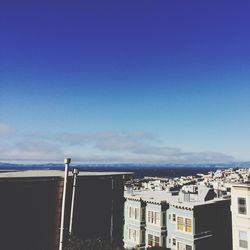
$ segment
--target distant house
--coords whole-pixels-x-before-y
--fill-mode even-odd
[[[59,239],[62,198],[64,175],[63,171],[32,171],[20,171],[16,172],[0,173],[0,195],[1,199],[0,212],[0,250],[57,250]],[[80,172],[77,182],[73,228],[73,233],[78,237],[82,239],[102,238],[109,243],[118,246],[123,245],[123,206],[124,202],[123,193],[123,182],[127,179],[131,177],[131,173]],[[72,185],[72,176],[70,175],[68,181],[68,186],[66,204],[65,225],[64,223],[65,236],[67,237],[69,221]]]
[[[231,229],[230,206],[230,199],[216,198],[213,190],[205,187],[198,187],[198,194],[187,194],[181,193],[177,194],[164,191],[144,191],[129,193],[125,193],[125,199],[124,216],[125,220],[124,227],[124,246],[128,248],[137,247],[140,249],[146,249],[154,246],[165,247],[172,250],[231,250]]]

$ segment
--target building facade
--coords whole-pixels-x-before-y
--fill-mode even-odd
[[[211,249],[218,250],[231,250],[231,234],[230,205],[230,199],[218,199],[210,201],[202,202],[176,202],[170,203],[169,208],[167,211],[167,230],[168,234],[167,239],[167,248],[175,250],[207,250]]]
[[[64,184],[64,172],[47,170],[45,171],[32,171],[20,171],[4,173],[0,173],[0,195],[1,199],[0,214],[0,249],[7,250],[57,250],[59,241],[63,186]],[[132,173],[80,172],[77,179],[73,224],[73,232],[80,240],[101,238],[113,246],[123,246],[123,210],[124,200],[123,193],[124,181],[132,176]],[[68,235],[72,188],[72,175],[69,175],[68,180],[64,229],[64,234],[66,240]]]
[[[233,250],[243,250],[250,249],[250,183],[243,183],[241,184],[234,184],[231,189],[231,197],[232,201],[231,206],[232,220],[232,224],[233,246]]]
[[[124,227],[124,248],[133,248],[144,249],[149,247],[158,246],[166,246],[166,201],[158,199],[150,198],[144,198],[139,195],[125,195],[124,216],[125,220]]]
[[[194,248],[194,215],[193,210],[187,207],[182,206],[174,205],[171,204],[168,210],[167,211],[167,228],[168,232],[167,241],[167,246],[169,249],[188,250],[193,250]]]
[[[125,221],[124,226],[124,247],[129,248],[137,247],[139,249],[145,249],[145,227],[146,223],[145,218],[145,209],[146,203],[139,199],[130,199],[125,201],[124,208],[125,208],[124,217]]]
[[[146,249],[152,247],[162,247],[173,250],[231,250],[231,227],[230,204],[230,200],[222,198],[218,199],[214,199],[213,192],[209,189],[205,190],[204,188],[200,190],[200,195],[196,194],[190,195],[171,193],[164,191],[139,191],[132,194],[125,194],[125,204],[124,211],[125,215],[124,234],[124,245],[127,249],[131,248]]]
[[[145,226],[146,232],[146,247],[151,247],[155,246],[158,247],[160,246],[165,247],[166,245],[166,233],[167,235],[166,226],[166,207],[167,205],[165,201],[160,201],[162,202],[156,201],[147,201],[146,204],[146,228]]]

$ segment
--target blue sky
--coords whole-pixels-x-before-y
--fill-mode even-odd
[[[176,162],[180,163],[244,161],[250,160],[250,6],[249,0],[235,1],[151,1],[27,1],[6,1],[0,4],[1,41],[0,54],[0,161],[61,161],[66,155],[79,162]]]

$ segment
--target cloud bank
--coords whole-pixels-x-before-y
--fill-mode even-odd
[[[0,124],[0,161],[38,161],[61,162],[65,157],[69,157],[73,158],[75,162],[112,163],[191,163],[214,163],[229,162],[235,160],[232,156],[217,152],[187,152],[177,147],[172,147],[168,146],[152,134],[141,131],[121,132],[78,133],[59,133],[55,134],[32,132],[28,134],[22,133],[4,124]]]

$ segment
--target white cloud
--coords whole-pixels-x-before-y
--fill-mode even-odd
[[[2,141],[0,143],[0,160],[3,161],[55,161],[61,161],[66,156],[72,157],[74,161],[83,162],[123,162],[166,163],[201,163],[226,162],[234,160],[232,156],[217,152],[185,152],[180,148],[167,146],[153,135],[142,131],[133,131],[124,133],[112,132],[86,133],[59,133],[55,135],[37,132],[32,132],[29,134],[13,133],[14,130],[3,124],[0,128],[3,134],[8,135],[10,139],[7,143]]]
[[[50,143],[46,143],[39,141],[28,141],[24,142],[14,143],[2,145],[0,147],[0,160],[3,161],[59,161],[64,158],[64,155],[62,150],[55,145]]]

